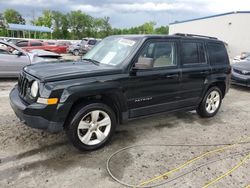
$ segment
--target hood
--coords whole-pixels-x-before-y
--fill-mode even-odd
[[[79,62],[65,61],[60,61],[56,62],[46,62],[30,65],[24,68],[24,71],[33,76],[41,80],[42,81],[54,81],[70,79],[87,77],[104,75],[111,74],[120,73],[121,71],[122,70],[116,68],[116,67],[100,64],[94,64],[90,62],[84,61]]]
[[[232,68],[239,69],[239,70],[243,70],[250,71],[250,61],[242,61],[244,62],[240,62],[232,64]]]
[[[39,57],[43,57],[54,58],[58,58],[63,57],[61,55],[53,52],[43,50],[37,49],[33,49],[35,50],[31,50],[29,54],[31,53]]]
[[[28,55],[31,62],[31,64],[42,62],[58,61],[61,57],[61,55],[51,52],[47,52],[43,50],[40,50],[38,54],[38,52],[32,52],[32,53],[30,52],[26,54]]]

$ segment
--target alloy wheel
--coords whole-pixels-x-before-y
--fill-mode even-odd
[[[218,108],[220,104],[220,93],[218,91],[214,90],[212,91],[211,91],[206,100],[206,111],[210,114],[214,113]]]
[[[95,110],[86,114],[81,120],[78,125],[77,131],[78,137],[81,141],[83,143],[87,145],[95,145],[100,143],[106,139],[110,132],[111,128],[111,120],[108,114],[105,112],[101,110]]]

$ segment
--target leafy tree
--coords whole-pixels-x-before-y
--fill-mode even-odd
[[[5,22],[4,17],[2,13],[0,13],[0,28],[5,28]]]
[[[4,18],[7,24],[8,23],[23,24],[25,24],[25,20],[21,15],[20,13],[13,9],[6,9],[4,12]]]
[[[67,15],[69,24],[69,29],[71,30],[72,34],[72,38],[75,39],[81,39],[81,38],[89,36],[92,26],[92,17],[84,13],[79,10],[77,11],[72,11]]]
[[[43,15],[39,17],[35,20],[32,20],[31,23],[37,26],[45,26],[51,28],[52,24],[52,12],[49,10],[44,10],[42,14]]]
[[[68,25],[69,23],[67,18],[66,15],[65,15],[58,11],[52,11],[53,28],[53,38],[58,38],[56,39],[64,38],[68,38],[68,33],[69,35],[68,29]]]
[[[138,27],[140,32],[140,34],[150,34],[154,33],[154,26],[157,24],[154,22],[147,22],[142,25]]]
[[[169,27],[167,26],[161,26],[157,28],[156,27],[154,33],[157,34],[169,34]]]

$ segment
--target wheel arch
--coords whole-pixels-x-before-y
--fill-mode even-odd
[[[127,106],[125,97],[121,92],[117,91],[117,92],[108,93],[106,92],[99,94],[92,95],[76,98],[71,107],[68,113],[65,121],[64,126],[64,128],[70,118],[69,118],[72,113],[74,113],[74,110],[83,106],[86,105],[93,103],[101,103],[105,104],[111,108],[114,112],[116,116],[117,123],[119,124],[123,122],[124,118],[124,113],[127,114]]]
[[[222,94],[222,98],[224,98],[226,93],[226,83],[223,81],[214,81],[216,82],[212,82],[209,86],[206,91],[208,91],[211,87],[215,87],[215,86],[219,88],[221,90]]]

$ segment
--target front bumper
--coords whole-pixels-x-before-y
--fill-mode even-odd
[[[18,118],[22,121],[28,126],[33,128],[42,129],[52,133],[56,133],[62,131],[64,122],[51,121],[39,115],[40,114],[44,113],[45,105],[41,104],[33,104],[31,105],[25,104],[19,96],[17,87],[15,87],[10,93],[10,102],[11,106],[15,113]]]
[[[232,74],[231,80],[231,84],[236,85],[244,86],[246,87],[250,87],[250,78],[249,78],[246,76],[244,76],[236,74]]]

